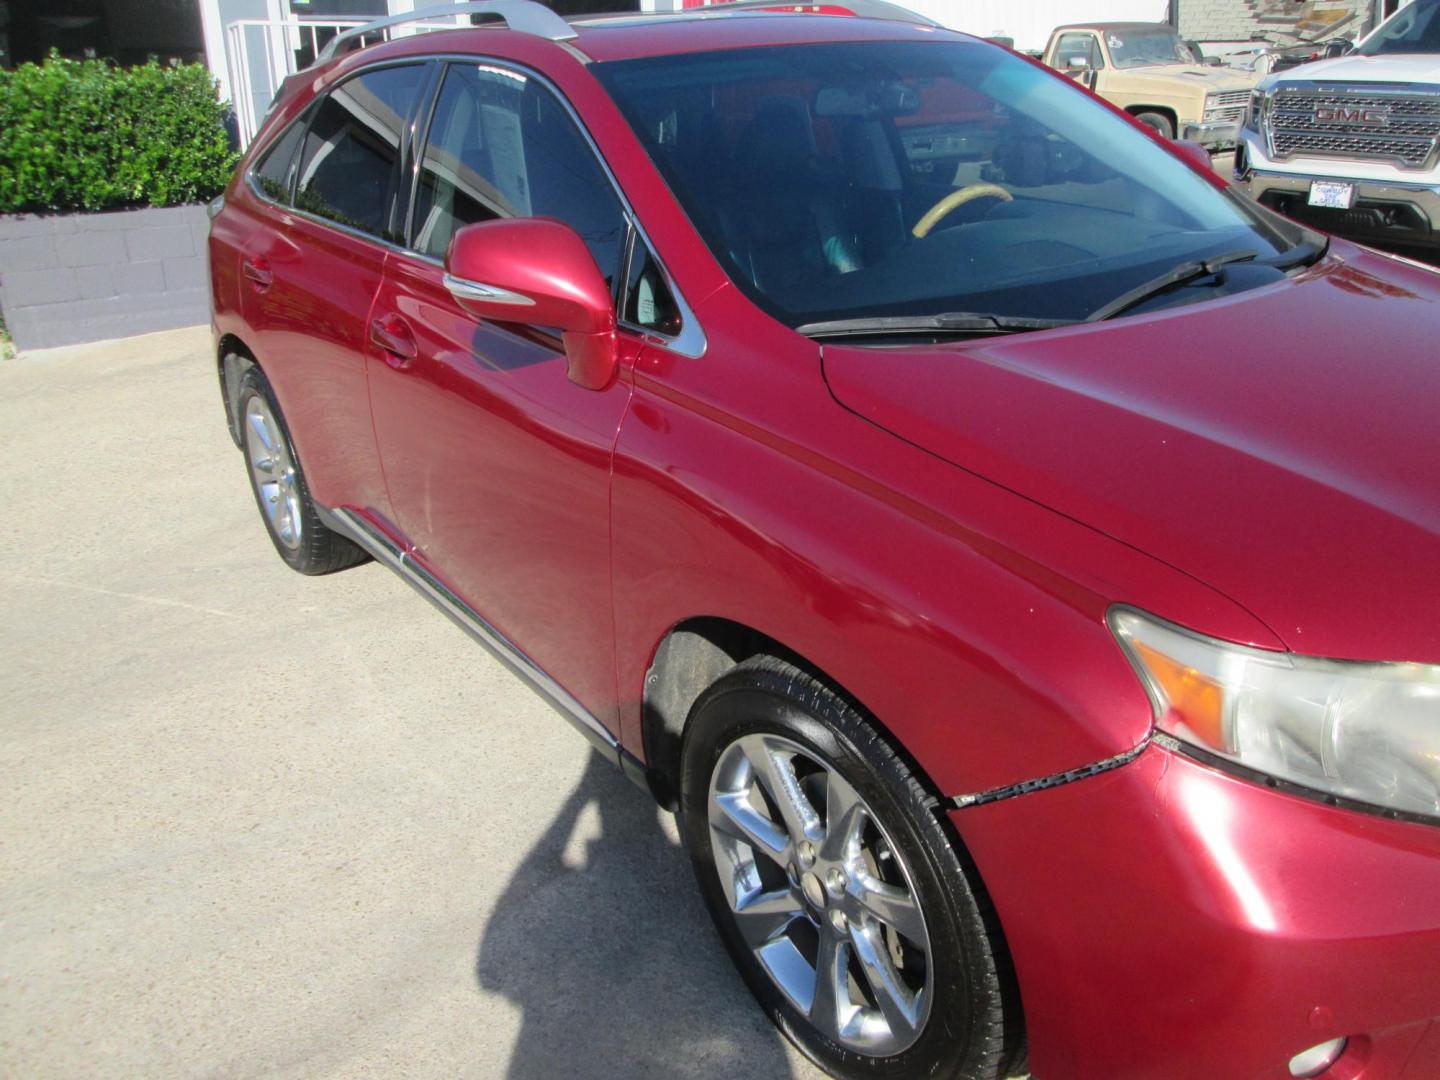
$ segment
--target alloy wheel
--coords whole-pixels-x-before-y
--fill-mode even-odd
[[[266,401],[259,394],[251,394],[246,405],[244,428],[246,454],[262,508],[273,533],[286,548],[293,550],[299,549],[302,539],[302,515],[299,482],[295,462],[279,424]]]
[[[736,927],[766,974],[795,1007],[828,1039],[855,1053],[881,1058],[903,1052],[919,1038],[929,1014],[933,988],[928,930],[908,866],[869,805],[848,781],[814,752],[778,734],[747,734],[726,746],[712,772],[708,797],[708,819],[713,859]]]

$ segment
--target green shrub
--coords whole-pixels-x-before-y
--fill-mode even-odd
[[[0,70],[0,212],[109,209],[139,205],[168,206],[208,199],[224,188],[235,162],[224,125],[225,107],[218,102],[214,77],[201,65],[162,66],[154,62],[126,69],[98,60],[72,61],[53,54],[41,65],[25,64],[11,71]]]

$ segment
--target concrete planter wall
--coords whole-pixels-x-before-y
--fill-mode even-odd
[[[205,323],[209,318],[206,248],[208,221],[203,205],[54,216],[0,216],[0,307],[9,333],[20,350],[86,342]]]

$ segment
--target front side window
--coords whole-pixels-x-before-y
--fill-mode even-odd
[[[413,110],[424,72],[424,65],[412,64],[377,69],[351,78],[329,93],[314,110],[300,159],[295,198],[296,208],[377,237],[391,239],[390,218],[400,180],[399,149],[407,119]]]
[[[627,226],[622,206],[583,135],[552,93],[525,74],[488,64],[455,64],[449,66],[437,101],[422,157],[411,234],[415,250],[442,259],[456,230],[469,224],[496,218],[546,216],[562,220],[581,235],[613,290],[623,257]]]
[[[592,68],[619,105],[696,228],[738,287],[772,316],[794,327],[845,319],[926,316],[962,312],[1057,320],[1082,319],[1176,266],[1220,256],[1263,263],[1301,244],[1301,234],[1214,185],[1070,83],[991,45],[945,40],[921,43],[876,41],[766,47],[598,63]],[[1235,268],[1229,287],[1279,274],[1274,267]]]
[[[1076,59],[1084,60],[1091,69],[1098,70],[1104,66],[1095,36],[1090,33],[1072,33],[1063,35],[1057,44],[1056,65],[1061,71],[1072,71],[1071,62]]]

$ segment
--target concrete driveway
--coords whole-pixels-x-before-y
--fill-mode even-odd
[[[0,789],[0,1076],[90,1076],[814,1077],[761,1016],[730,966],[701,906],[671,822],[478,647],[386,571],[373,564],[320,580],[293,575],[274,554],[256,515],[241,460],[224,431],[206,331],[192,329],[0,362]]]

